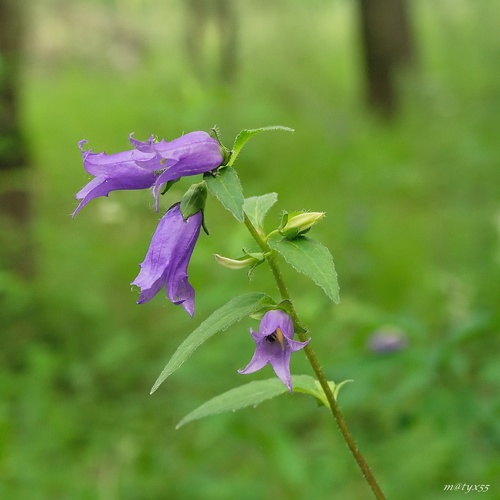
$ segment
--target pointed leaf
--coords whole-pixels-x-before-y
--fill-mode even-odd
[[[234,164],[234,162],[241,151],[246,142],[255,135],[262,132],[279,130],[284,131],[292,132],[295,130],[288,127],[282,126],[269,126],[260,128],[248,130],[242,130],[237,136],[235,140],[228,165],[230,166]]]
[[[272,378],[267,380],[255,381],[237,387],[217,396],[206,402],[183,418],[175,428],[179,428],[188,422],[224,412],[235,411],[250,406],[255,407],[264,401],[272,398],[284,393],[289,394],[288,388],[277,378]],[[317,388],[315,379],[307,375],[296,375],[291,377],[294,391],[312,394]]]
[[[273,192],[259,196],[245,198],[243,208],[248,217],[254,226],[259,230],[263,229],[263,222],[267,213],[270,209],[277,201],[278,197],[277,193]]]
[[[340,391],[341,387],[342,387],[347,383],[351,383],[355,381],[352,379],[347,379],[338,384],[334,384],[334,386],[332,389],[334,396],[335,400],[337,400],[339,391]],[[333,382],[329,382],[329,384],[333,384]]]
[[[336,303],[340,302],[339,293],[339,287],[336,273],[332,257],[328,249],[318,241],[305,237],[299,237],[293,240],[281,239],[283,240],[269,240],[270,247],[282,255],[287,263],[291,265],[297,271],[306,275],[312,279],[315,283],[321,287],[329,298]]]
[[[210,192],[219,200],[226,209],[230,211],[239,222],[243,222],[244,218],[243,207],[244,200],[242,187],[235,169],[231,167],[225,167],[220,169],[215,176],[209,173],[204,176],[204,179]]]
[[[288,390],[281,381],[276,378],[251,382],[230,390],[211,399],[200,406],[188,414],[177,424],[176,429],[178,429],[187,423],[209,416],[231,411],[232,412],[250,406],[254,407],[267,400],[282,394],[289,394]],[[329,407],[329,404],[325,394],[319,382],[311,376],[305,375],[293,375],[292,380],[294,392],[309,394],[318,400],[320,404]],[[328,383],[334,394],[336,400],[339,390],[346,382],[352,382],[352,380],[346,380],[338,384],[330,380]]]
[[[234,323],[245,317],[250,315],[262,308],[274,303],[269,295],[262,293],[248,293],[235,298],[217,310],[187,337],[178,348],[158,378],[151,390],[151,395],[160,386],[163,381],[182,365],[192,354],[197,348],[215,334],[226,329]]]

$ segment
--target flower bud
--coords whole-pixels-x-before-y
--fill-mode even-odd
[[[214,254],[215,259],[220,265],[229,269],[236,270],[242,269],[246,267],[251,267],[255,266],[259,264],[264,260],[264,256],[262,254],[262,260],[254,256],[248,256],[237,259],[233,259],[219,255],[220,254]]]
[[[184,195],[181,201],[180,205],[180,209],[184,220],[186,220],[193,215],[199,211],[204,209],[207,196],[207,189],[206,184],[203,180],[202,182],[191,185],[187,192]]]
[[[324,218],[325,214],[324,212],[302,212],[297,213],[285,213],[283,217],[281,226],[279,232],[288,239],[293,239],[300,235],[305,233],[310,230],[311,227],[319,222]]]

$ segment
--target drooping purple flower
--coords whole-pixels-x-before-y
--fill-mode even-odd
[[[251,328],[250,332],[256,344],[256,348],[253,356],[249,364],[243,369],[237,371],[241,374],[249,374],[259,370],[268,364],[271,364],[277,376],[287,387],[292,393],[292,384],[289,364],[292,353],[304,348],[310,341],[301,342],[293,340],[294,329],[292,320],[288,314],[281,310],[271,310],[264,315],[260,323],[258,332],[254,332]]]
[[[80,141],[79,146],[82,152],[85,170],[95,177],[84,188],[77,193],[76,198],[81,201],[74,213],[73,217],[91,200],[100,196],[107,196],[111,191],[153,188],[153,194],[156,200],[156,206],[158,210],[158,199],[162,186],[169,181],[174,181],[184,176],[190,176],[210,171],[220,166],[223,160],[219,143],[204,131],[196,131],[184,135],[169,142],[162,140],[156,143],[152,135],[146,142],[137,141],[130,136],[130,140],[135,149],[109,155],[102,153],[94,153],[90,150],[83,150],[83,145],[87,141]]]
[[[223,159],[219,143],[204,131],[196,131],[184,135],[169,142],[163,140],[159,142],[153,142],[151,138],[146,142],[141,142],[129,137],[137,152],[137,164],[147,170],[160,172],[153,186],[153,193],[157,201],[162,186],[169,181],[175,180],[185,176],[190,176],[210,171],[221,165]],[[149,157],[140,156],[146,153]]]
[[[200,231],[202,220],[201,210],[185,220],[180,210],[180,204],[176,204],[169,209],[160,221],[153,236],[144,261],[140,265],[141,269],[138,275],[132,283],[141,289],[138,304],[150,301],[164,286],[168,297],[172,303],[177,305],[181,304],[192,317],[194,312],[194,290],[188,280],[187,268]]]

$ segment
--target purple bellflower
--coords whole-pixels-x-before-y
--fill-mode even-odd
[[[176,305],[181,304],[191,317],[194,313],[194,290],[188,281],[187,268],[202,225],[202,214],[201,210],[185,220],[180,209],[180,203],[171,207],[161,219],[153,236],[144,261],[140,265],[141,269],[138,275],[132,283],[141,289],[138,304],[150,301],[164,286],[170,301]]]
[[[249,374],[259,370],[268,364],[271,364],[277,376],[292,393],[292,384],[289,364],[290,362],[291,354],[303,348],[309,343],[310,339],[305,342],[301,342],[293,340],[294,328],[292,320],[288,314],[281,310],[271,310],[264,315],[260,323],[258,332],[257,333],[250,329],[250,332],[256,344],[256,348],[253,356],[249,364],[243,369],[237,372],[241,374]]]
[[[223,159],[219,143],[204,131],[196,131],[184,135],[169,142],[165,141],[155,142],[152,135],[146,142],[137,141],[130,136],[130,140],[135,149],[109,155],[102,153],[94,153],[90,150],[84,150],[83,145],[88,141],[80,141],[79,144],[82,154],[85,170],[95,177],[77,193],[76,198],[81,202],[73,213],[73,218],[89,201],[101,196],[107,196],[113,190],[128,190],[153,188],[153,194],[156,200],[156,207],[158,211],[158,198],[163,184],[169,181],[174,181],[184,176],[190,176],[210,171],[221,165]]]
[[[368,349],[373,352],[379,354],[386,354],[404,350],[408,345],[408,340],[404,332],[395,327],[385,326],[372,333],[367,342]]]

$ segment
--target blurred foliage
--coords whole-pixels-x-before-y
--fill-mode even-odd
[[[34,187],[37,279],[27,284],[4,269],[0,271],[0,321],[2,336],[0,383],[0,498],[142,499],[369,498],[369,492],[326,412],[298,393],[261,406],[195,423],[174,431],[175,424],[196,405],[245,381],[235,371],[246,364],[253,349],[248,330],[256,321],[244,321],[215,337],[151,397],[148,391],[175,348],[205,317],[236,294],[254,290],[277,294],[265,268],[259,266],[251,283],[244,274],[217,267],[211,253],[239,257],[242,247],[252,248],[244,229],[212,199],[206,207],[210,237],[201,236],[190,266],[190,278],[198,293],[194,320],[160,296],[144,306],[134,305],[139,292],[129,290],[158,219],[150,194],[117,192],[92,203],[73,221],[74,194],[87,180],[76,143],[84,137],[95,151],[116,152],[127,148],[130,131],[142,140],[152,133],[168,139],[187,131],[219,126],[227,147],[240,129],[279,124],[295,128],[295,134],[262,134],[243,151],[236,165],[247,196],[276,191],[280,197],[267,222],[279,224],[280,209],[327,211],[328,217],[313,232],[333,252],[341,286],[341,304],[334,306],[304,277],[285,270],[300,316],[311,329],[314,345],[330,380],[354,379],[339,396],[353,434],[390,498],[443,498],[444,483],[491,484],[490,492],[499,491],[498,354],[500,284],[500,85],[498,20],[500,5],[496,2],[425,0],[412,4],[420,71],[401,79],[404,107],[393,123],[381,123],[363,109],[359,45],[354,4],[345,0],[238,1],[240,60],[234,86],[220,87],[214,73],[201,82],[185,59],[183,2],[146,0],[80,1],[43,0],[30,7],[31,28],[23,85],[23,121],[36,165]],[[391,354],[374,354],[365,347],[372,331],[397,327],[408,339],[408,348]],[[163,210],[176,201],[190,183],[183,179],[164,197]],[[217,31],[211,30],[204,45],[206,58],[217,60]],[[295,355],[293,373],[309,373],[305,360]],[[265,370],[254,379],[270,377]]]

